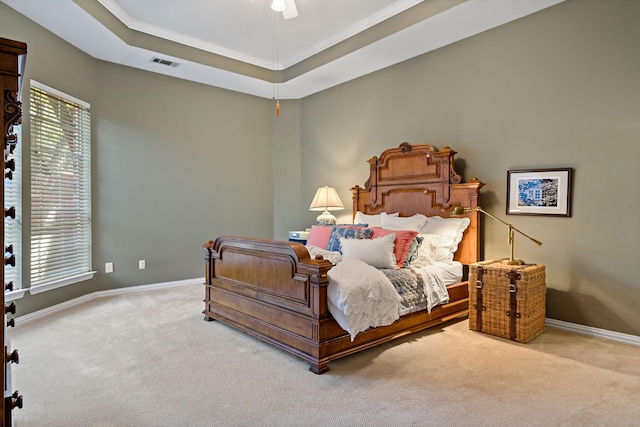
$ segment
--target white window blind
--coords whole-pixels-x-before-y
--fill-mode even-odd
[[[4,178],[4,205],[7,209],[11,207],[15,208],[15,218],[5,217],[4,223],[5,227],[4,242],[5,248],[11,246],[15,255],[15,266],[5,266],[5,283],[13,282],[13,290],[22,289],[21,277],[22,243],[22,131],[22,125],[14,125],[12,133],[17,136],[17,143],[11,155],[6,159],[12,161],[14,165],[14,170],[5,169],[5,177],[10,173],[11,179]]]
[[[32,81],[30,93],[31,153],[31,287],[66,281],[73,277],[82,275],[91,271],[91,143],[90,112],[88,104]]]

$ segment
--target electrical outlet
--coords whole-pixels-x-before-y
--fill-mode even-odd
[[[145,269],[146,267],[145,260],[139,260],[139,269]]]
[[[112,273],[114,270],[113,262],[109,262],[105,263],[105,273]]]

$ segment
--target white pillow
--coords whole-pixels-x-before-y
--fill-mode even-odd
[[[388,229],[395,230],[411,230],[419,232],[425,225],[427,221],[427,217],[421,214],[417,214],[410,217],[397,217],[385,216],[381,217],[381,227]]]
[[[441,262],[451,262],[466,229],[470,223],[469,218],[444,218],[436,216],[434,217],[429,217],[425,224],[420,231],[420,234],[431,235],[436,235],[440,236],[438,247],[435,254],[435,260]]]
[[[375,239],[358,239],[340,238],[342,256],[345,258],[356,258],[374,267],[387,269],[396,267],[396,261],[394,253],[394,248],[395,234],[392,233]]]
[[[354,224],[366,224],[371,227],[376,226],[380,226],[382,216],[390,216],[395,217],[399,216],[399,213],[386,214],[386,212],[382,212],[379,214],[365,214],[357,210],[354,220]]]
[[[439,235],[427,234],[420,234],[423,238],[423,244],[420,248],[424,251],[418,254],[423,256],[425,261],[429,262],[431,264],[438,262],[450,264],[453,260],[455,252],[451,250],[451,246],[450,239]],[[423,247],[426,241],[427,247]]]
[[[423,241],[418,250],[418,259],[423,263],[431,265],[435,263],[436,259],[436,253],[437,249],[440,244],[440,236],[436,235],[428,234],[419,234],[418,237],[422,237]]]

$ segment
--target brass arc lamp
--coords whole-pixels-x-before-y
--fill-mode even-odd
[[[470,207],[454,206],[451,210],[451,216],[456,217],[462,216],[471,211],[478,211],[507,226],[509,230],[509,235],[508,239],[510,246],[510,258],[501,259],[502,264],[513,265],[520,265],[525,264],[523,260],[518,258],[514,258],[514,236],[516,231],[526,237],[539,246],[543,243],[535,239],[514,227],[513,225],[506,222],[485,211],[480,207]]]

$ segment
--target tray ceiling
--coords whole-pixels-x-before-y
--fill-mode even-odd
[[[95,58],[166,75],[272,99],[276,90],[279,99],[298,99],[490,29],[554,5],[563,0],[296,0],[298,17],[284,20],[282,14],[272,11],[268,0],[0,0],[58,36]]]

